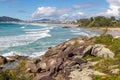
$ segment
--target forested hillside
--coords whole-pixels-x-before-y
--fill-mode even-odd
[[[87,19],[81,19],[77,20],[77,24],[79,24],[79,26],[84,27],[120,27],[120,19],[116,19],[114,16],[108,17],[100,16],[96,16],[98,17],[85,18]]]

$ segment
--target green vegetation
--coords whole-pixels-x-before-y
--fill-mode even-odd
[[[115,19],[115,17],[114,16],[108,17],[100,16],[96,16],[98,17],[93,17],[86,19],[81,19],[77,20],[77,23],[80,25],[78,26],[87,27],[120,27],[120,20]]]
[[[0,71],[0,80],[33,80],[33,75],[31,75],[31,74],[26,72],[25,66],[26,60],[21,60],[23,61],[20,61],[18,66],[14,69],[4,70],[5,71],[1,70]]]
[[[101,76],[97,75],[93,77],[93,80],[120,80],[120,75],[116,75],[108,76]]]
[[[83,58],[86,59],[92,62],[94,62],[98,61],[98,64],[94,65],[96,66],[91,67],[92,69],[103,73],[108,74],[106,76],[94,75],[92,75],[93,79],[94,80],[120,80],[120,71],[119,72],[115,74],[110,71],[113,69],[119,69],[120,70],[120,38],[113,38],[113,36],[109,35],[102,35],[98,37],[95,37],[94,43],[97,44],[102,44],[107,45],[105,46],[109,48],[109,49],[115,53],[115,57],[113,59],[109,58],[96,57],[88,55]]]
[[[98,37],[96,37],[95,43],[98,44],[104,44],[105,45],[111,50],[115,53],[118,54],[119,53],[120,55],[120,38],[114,38],[110,35],[102,35]]]
[[[120,38],[114,38],[110,35],[102,35],[98,37],[95,38],[97,39],[93,42],[97,44],[103,44],[107,46],[105,47],[107,47],[115,53],[115,57],[113,59],[109,58],[92,57],[90,56],[89,55],[85,57],[85,59],[89,59],[91,61],[99,61],[99,63],[91,68],[98,71],[99,71],[108,75],[105,76],[93,75],[92,74],[93,80],[120,80],[120,71],[116,74],[111,73],[113,72],[109,72],[113,69],[120,69]]]

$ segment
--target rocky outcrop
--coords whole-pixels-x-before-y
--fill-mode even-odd
[[[28,57],[26,56],[22,56],[16,55],[14,56],[7,56],[9,57],[0,56],[0,69],[7,70],[8,69],[15,68],[21,60],[25,60],[26,59],[27,61]]]
[[[120,69],[113,69],[109,71],[113,74],[119,74],[120,70]]]
[[[78,55],[82,58],[84,55],[84,53],[83,53],[85,49],[87,46],[86,42],[84,42],[93,38],[86,37],[83,37],[79,38],[74,38],[63,43],[58,45],[59,46],[56,46],[50,49],[46,52],[44,56],[47,57],[53,56],[51,57],[55,56],[59,56],[64,54],[64,56],[67,54],[71,53],[71,54],[75,55],[80,54]]]
[[[42,59],[36,60],[27,61],[26,66],[27,73],[28,72],[35,75],[34,80],[78,80],[83,80],[82,77],[87,80],[91,80],[92,79],[89,75],[96,73],[96,74],[101,75],[105,75],[105,74],[94,71],[89,69],[90,66],[93,66],[93,64],[98,64],[96,63],[90,64],[90,63],[82,58],[88,55],[106,58],[107,57],[113,58],[114,57],[114,53],[112,52],[107,48],[103,45],[99,44],[94,44],[94,38],[92,37],[80,37],[78,38],[74,38],[58,45],[54,47],[50,48],[49,49],[42,57]],[[84,75],[82,74],[85,73]],[[73,78],[77,78],[76,79],[75,79]],[[80,78],[79,77],[81,77],[81,79]],[[78,73],[80,74],[77,74]]]
[[[8,56],[9,59],[14,60],[20,60],[27,59],[29,57],[27,56],[14,55],[15,56]]]
[[[92,74],[97,75],[105,76],[106,74],[96,71],[95,71],[91,69],[85,68],[84,67],[82,71],[77,70],[71,71],[70,76],[69,74],[70,80],[93,80],[90,75],[94,75]]]
[[[5,64],[7,63],[7,59],[5,57],[1,56],[0,57],[0,65]]]
[[[90,69],[93,66],[97,65],[99,62],[100,61],[92,62],[89,61],[83,58],[88,55],[94,57],[101,57],[105,58],[109,57],[110,58],[114,58],[114,53],[109,50],[105,45],[99,44],[94,44],[95,38],[93,37],[87,37],[81,36],[83,37],[74,38],[69,40],[54,47],[49,48],[47,52],[44,55],[37,59],[29,60],[28,57],[16,55],[17,56],[9,56],[9,59],[4,58],[6,57],[0,56],[0,64],[5,64],[9,62],[20,61],[18,62],[23,61],[24,63],[25,71],[26,69],[25,73],[28,73],[33,76],[34,79],[32,80],[92,80],[92,77],[89,75],[100,75],[104,76],[107,74],[101,73],[101,72]],[[110,70],[111,70],[110,73],[115,74],[119,73],[119,70],[117,69],[112,69],[110,68],[114,66],[109,66]],[[4,68],[7,69],[9,68]]]
[[[98,57],[106,57],[104,58],[108,57],[113,58],[115,56],[113,52],[111,52],[107,47],[106,49],[105,45],[100,44],[96,44],[92,46],[91,56],[92,55]]]

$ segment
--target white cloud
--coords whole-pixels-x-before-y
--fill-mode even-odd
[[[75,13],[63,14],[64,15],[60,16],[60,20],[74,20],[82,18],[84,15],[84,13],[82,12],[73,12]]]
[[[79,19],[84,17],[86,15],[82,12],[76,12],[71,15],[71,19]]]
[[[38,7],[38,9],[32,14],[32,18],[34,19],[45,18],[55,20],[55,19],[60,20],[74,20],[80,18],[82,18],[80,17],[84,15],[84,13],[80,12],[77,11],[77,12],[68,8],[69,9],[65,8],[64,9],[53,7]]]
[[[114,16],[119,17],[120,15],[120,0],[106,0],[109,4],[109,8],[104,12],[97,14],[99,15],[110,16]]]
[[[59,9],[55,7],[40,7],[32,14],[32,18],[53,18],[51,19],[57,18],[66,13],[69,12],[69,9]]]
[[[120,7],[113,5],[112,4],[108,10],[107,10],[106,14],[109,16],[119,16],[119,9]]]
[[[85,14],[82,12],[76,12],[78,13],[73,13],[72,16],[77,17],[83,16]]]
[[[60,16],[60,20],[67,20],[69,18],[69,14],[64,14]]]
[[[56,8],[54,7],[39,7],[32,15],[33,18],[42,17],[49,17],[53,15],[56,11]]]
[[[106,1],[110,4],[109,8],[106,13],[107,14],[111,16],[111,15],[114,16],[120,16],[119,13],[120,13],[119,8],[120,10],[120,0],[108,0]]]

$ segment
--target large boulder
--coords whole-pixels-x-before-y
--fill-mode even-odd
[[[47,56],[47,58],[53,56],[51,57],[56,57],[62,55],[66,56],[64,55],[66,54],[71,54],[71,53],[75,55],[80,55],[82,58],[84,56],[83,52],[84,50],[87,46],[85,41],[88,41],[92,38],[90,37],[77,37],[79,38],[74,38],[67,41],[56,46],[51,48],[45,53],[44,57],[46,58]]]
[[[69,76],[70,78],[70,80],[93,80],[91,76],[89,75],[96,75],[105,76],[107,75],[98,71],[95,71],[91,69],[87,68],[83,68],[82,71],[76,70],[71,71]]]
[[[42,61],[39,59],[35,59],[33,60],[29,60],[27,61],[25,66],[27,71],[28,72],[32,73],[36,73],[45,72],[47,68],[46,62],[43,60]]]
[[[38,67],[42,70],[46,70],[47,66],[46,63],[41,61],[41,62],[38,63],[37,66]]]
[[[36,64],[32,61],[27,61],[26,63],[26,67],[25,65],[27,71],[33,73],[38,72],[38,70]]]
[[[0,57],[0,65],[5,64],[7,63],[7,59],[5,57],[1,56]]]
[[[93,45],[91,53],[91,55],[98,57],[104,57],[104,58],[108,57],[113,58],[115,54],[111,51],[109,50],[111,49],[106,48],[105,45],[100,44],[97,44]]]
[[[113,74],[119,74],[120,70],[120,69],[113,69],[109,71]]]

